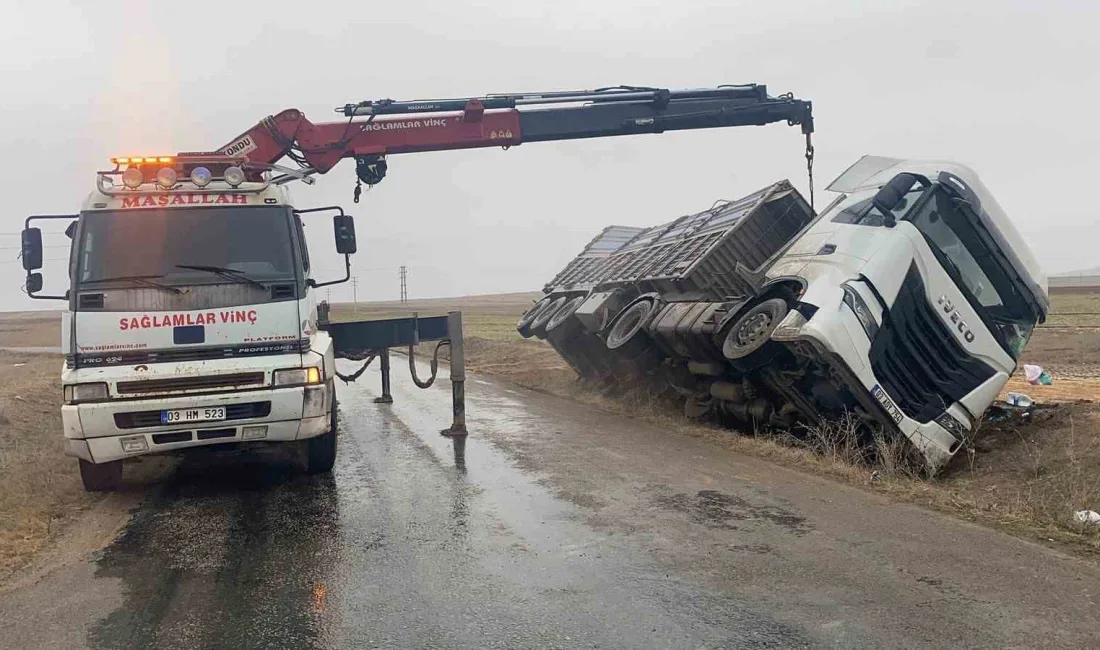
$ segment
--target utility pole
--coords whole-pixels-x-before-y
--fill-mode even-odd
[[[354,309],[354,313],[358,314],[358,303],[357,294],[358,276],[351,277],[352,282],[353,296]]]
[[[400,289],[400,300],[401,304],[407,304],[408,299],[407,288],[407,267],[403,265],[399,267]]]

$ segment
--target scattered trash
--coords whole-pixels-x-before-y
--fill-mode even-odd
[[[22,367],[26,365],[25,363],[15,363],[14,366],[16,368]]]
[[[1052,375],[1040,366],[1032,364],[1025,364],[1023,366],[1027,382],[1032,385],[1053,385]]]
[[[1006,402],[1009,406],[1027,409],[1032,407],[1036,403],[1027,395],[1022,393],[1010,392],[1006,396]]]
[[[871,473],[870,478],[870,482],[873,483],[878,481],[880,477],[880,472],[876,470]]]
[[[1083,510],[1076,512],[1075,516],[1076,522],[1100,525],[1100,513],[1090,510]]]

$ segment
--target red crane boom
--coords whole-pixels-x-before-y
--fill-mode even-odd
[[[807,145],[806,155],[812,171],[812,144],[813,120],[811,103],[786,95],[769,97],[766,86],[754,84],[687,90],[674,90],[623,86],[587,91],[566,91],[411,101],[376,100],[346,105],[335,110],[349,119],[337,122],[313,123],[295,108],[267,117],[214,152],[270,166],[288,156],[309,173],[326,173],[344,158],[356,158],[359,179],[369,185],[379,182],[386,172],[385,156],[392,154],[498,146],[507,147],[529,142],[605,137],[680,130],[768,124],[778,122],[801,126]]]

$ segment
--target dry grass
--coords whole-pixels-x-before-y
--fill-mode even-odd
[[[7,317],[0,319],[0,347],[56,347],[60,345],[60,317],[55,315],[20,314],[18,318]]]
[[[3,410],[0,416],[0,577],[22,566],[58,532],[67,519],[91,501],[84,492],[72,462],[63,456],[59,401],[59,381],[60,357],[54,356],[0,353],[0,404]]]

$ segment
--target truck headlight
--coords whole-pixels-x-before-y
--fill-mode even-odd
[[[965,440],[968,434],[968,430],[965,425],[948,412],[945,411],[935,418],[935,422],[938,424],[959,441]]]
[[[305,368],[283,369],[274,371],[273,376],[273,384],[276,386],[290,386],[320,384],[322,380],[322,373],[320,368],[316,367],[309,367]]]
[[[797,310],[791,310],[773,331],[771,336],[772,340],[781,341],[792,341],[797,339],[800,335],[802,327],[808,322],[806,317]]]
[[[843,301],[854,313],[864,330],[870,340],[874,341],[880,326],[864,300],[857,290],[848,283],[844,283],[842,286],[844,293]]]
[[[65,403],[74,404],[85,402],[103,401],[109,398],[108,384],[101,382],[96,383],[84,383],[65,385],[63,388],[63,398]]]

